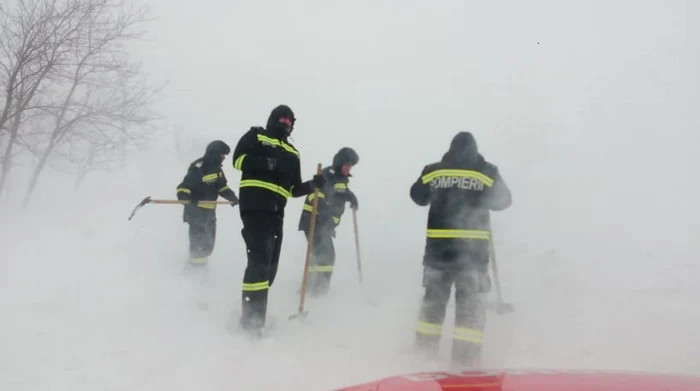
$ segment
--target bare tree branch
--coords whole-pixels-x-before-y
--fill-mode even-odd
[[[76,161],[75,145],[79,143],[85,152],[79,160],[79,182],[92,167],[101,162],[94,157],[99,151],[99,157],[109,152],[117,156],[129,148],[125,147],[147,137],[148,133],[140,130],[151,127],[160,118],[151,108],[165,86],[151,86],[145,81],[138,64],[131,61],[125,48],[127,42],[141,38],[145,32],[136,29],[148,22],[146,7],[118,0],[69,0],[85,6],[88,11],[83,16],[80,29],[63,66],[52,76],[56,86],[60,85],[62,93],[51,103],[42,105],[42,111],[52,118],[53,124],[44,138],[45,142],[24,198],[24,205],[28,203],[39,178],[52,155],[57,154],[61,157],[70,156],[69,160]]]
[[[78,169],[77,184],[81,182],[89,171],[111,169],[114,162],[124,158],[126,153],[145,144],[154,132],[159,116],[152,108],[165,86],[151,86],[144,77],[139,65],[130,58],[127,46],[130,42],[145,39],[145,27],[150,20],[147,8],[138,0],[0,0],[0,163],[0,193],[6,186],[6,180],[17,156],[24,154],[37,162],[23,202],[27,204],[46,165],[64,171],[72,166]]]
[[[0,174],[0,192],[4,189],[12,164],[12,149],[19,138],[23,116],[39,94],[44,92],[44,88],[58,67],[64,64],[66,55],[75,44],[81,30],[87,8],[80,0],[9,0],[11,5],[4,5],[0,11],[0,40],[2,47],[0,62],[4,71],[1,78],[3,90],[4,100],[0,116],[0,133],[8,133],[8,141],[5,147]]]

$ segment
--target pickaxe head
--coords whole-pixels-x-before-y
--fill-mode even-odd
[[[145,205],[151,202],[151,197],[149,196],[147,196],[140,202],[138,204],[133,210],[128,218],[129,222],[131,220],[137,211],[139,209]]]

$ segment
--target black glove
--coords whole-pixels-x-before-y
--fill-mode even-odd
[[[352,209],[357,210],[359,206],[358,204],[358,200],[354,193],[349,193],[348,198],[349,196],[349,200],[350,206]]]
[[[313,187],[317,188],[321,188],[325,185],[326,181],[323,175],[321,174],[317,174],[313,176],[312,183]]]
[[[239,203],[239,199],[234,195],[232,199],[228,201],[232,202],[231,203],[230,205],[233,207],[237,206]]]

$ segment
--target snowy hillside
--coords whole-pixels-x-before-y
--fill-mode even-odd
[[[417,362],[410,353],[419,299],[426,210],[412,203],[407,192],[425,165],[439,159],[457,130],[474,131],[485,158],[498,165],[513,193],[514,207],[494,215],[494,230],[503,295],[517,310],[502,317],[490,311],[485,334],[485,367],[623,369],[700,373],[700,312],[696,311],[700,273],[700,188],[696,182],[700,123],[695,108],[700,98],[698,7],[683,1],[602,2],[568,3],[541,1],[503,5],[448,1],[441,5],[365,1],[331,4],[306,1],[278,4],[274,14],[264,11],[269,3],[153,1],[161,18],[153,23],[154,42],[143,51],[150,70],[172,79],[167,101],[162,105],[170,123],[182,124],[188,140],[179,156],[169,134],[159,135],[149,150],[135,154],[115,173],[90,175],[76,192],[63,173],[46,174],[28,208],[19,205],[26,167],[17,168],[0,206],[0,390],[70,390],[327,390],[406,372],[446,368],[449,346],[445,337],[442,363]],[[207,140],[221,138],[233,147],[248,126],[263,125],[271,108],[280,103],[290,104],[300,118],[292,138],[301,155],[305,179],[310,178],[317,162],[328,164],[340,146],[353,146],[361,156],[350,183],[360,201],[358,216],[365,281],[358,285],[351,213],[347,213],[336,237],[337,267],[328,299],[307,301],[308,319],[288,321],[296,311],[306,244],[297,228],[302,199],[289,201],[279,275],[270,293],[271,339],[254,343],[229,333],[225,324],[238,315],[245,256],[238,210],[220,205],[216,246],[207,279],[184,272],[188,237],[180,206],[146,205],[128,222],[128,213],[143,197],[172,198],[189,162],[200,156]],[[240,176],[227,158],[223,169],[236,192]],[[454,320],[451,302],[447,322]]]

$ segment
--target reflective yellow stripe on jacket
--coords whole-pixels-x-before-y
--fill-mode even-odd
[[[427,237],[435,239],[471,239],[490,240],[490,234],[488,230],[473,230],[451,229],[427,229]]]
[[[307,197],[310,202],[315,198],[315,193],[312,193]],[[325,200],[325,193],[319,191],[318,194],[319,198],[324,198]]]
[[[239,170],[239,171],[242,170],[242,165],[244,160],[247,155],[248,154],[243,154],[240,156],[235,160],[233,165],[234,169]]]
[[[268,143],[272,145],[279,146],[280,146],[288,152],[295,154],[298,158],[299,156],[299,152],[292,147],[286,143],[277,139],[271,138],[267,136],[258,133],[257,138],[261,143]]]
[[[313,208],[312,205],[305,204],[304,203],[303,208],[304,211],[313,212]],[[332,216],[332,218],[334,222],[336,225],[339,224],[341,219],[340,218],[336,216]]]
[[[286,151],[300,157],[300,155],[298,151],[288,144],[280,140],[276,139],[260,134],[258,134],[256,139],[260,142],[281,147]],[[234,169],[238,170],[242,170],[242,166],[244,161],[247,154],[243,154],[234,161],[233,165]]]
[[[477,171],[470,170],[456,169],[440,169],[428,173],[422,176],[421,179],[422,183],[426,184],[437,178],[442,177],[452,177],[469,178],[476,179],[480,181],[485,185],[489,187],[493,185],[494,180],[488,176],[484,174]]]
[[[220,176],[219,173],[214,173],[212,174],[204,175],[202,178],[202,182],[206,183],[215,182],[219,177]]]
[[[242,180],[239,186],[240,188],[253,187],[257,187],[269,190],[278,194],[286,198],[287,199],[291,196],[291,192],[276,184],[259,180],[247,179],[249,180]]]

